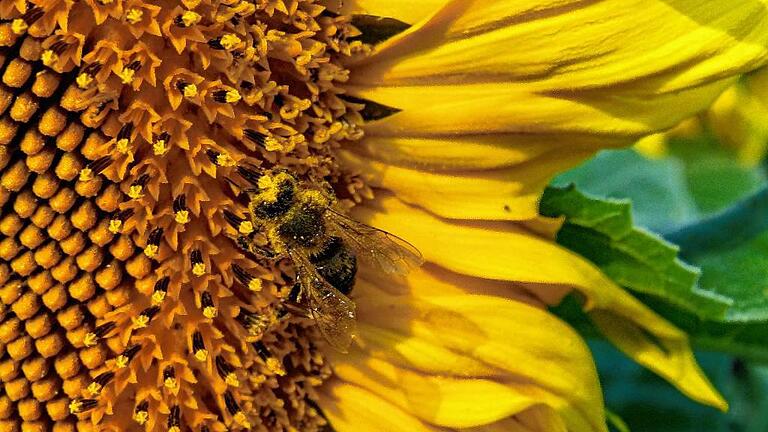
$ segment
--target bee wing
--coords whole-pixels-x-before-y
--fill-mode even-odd
[[[353,301],[327,282],[315,269],[307,257],[296,251],[291,251],[290,256],[297,268],[298,276],[303,291],[302,295],[307,298],[310,314],[324,337],[331,346],[342,353],[346,353],[356,332],[356,306]]]
[[[325,215],[331,227],[336,227],[333,233],[340,237],[354,250],[359,258],[368,263],[376,266],[388,274],[404,274],[417,267],[423,263],[423,257],[416,247],[405,240],[390,233],[356,221],[341,213],[329,207]]]

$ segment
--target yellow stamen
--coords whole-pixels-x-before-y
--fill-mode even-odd
[[[244,221],[239,224],[238,231],[239,233],[244,235],[248,235],[254,232],[254,227],[252,222],[250,221]]]
[[[142,197],[143,195],[143,186],[139,185],[131,185],[129,189],[128,196],[133,199],[138,199]]]
[[[191,98],[195,98],[198,94],[198,90],[195,84],[188,84],[183,88],[183,93],[184,97]]]
[[[135,77],[135,70],[131,68],[123,68],[119,75],[123,84],[131,84]]]
[[[68,407],[71,414],[76,414],[82,411],[82,403],[81,401],[76,399],[71,401]]]
[[[112,0],[97,0],[103,5],[107,5],[112,3],[114,1]]]
[[[237,47],[241,42],[240,38],[233,34],[226,34],[220,38],[220,44],[227,50],[231,50]]]
[[[224,153],[217,155],[216,162],[218,166],[226,167],[230,167],[236,165],[236,161],[229,156],[228,154]]]
[[[98,336],[94,333],[92,332],[88,332],[90,333],[87,333],[83,340],[83,344],[87,347],[92,347],[96,345],[97,344]]]
[[[226,94],[225,95],[225,101],[228,103],[235,103],[241,100],[241,96],[239,92],[236,90],[227,90]]]
[[[157,245],[149,244],[151,245],[147,245],[144,249],[144,253],[147,257],[152,258],[156,256],[159,250],[159,246]]]
[[[157,156],[161,156],[168,152],[169,148],[168,148],[165,140],[159,139],[154,142],[153,147],[153,153]]]
[[[178,383],[176,379],[172,377],[169,377],[164,380],[164,386],[169,389],[174,389],[178,388]]]
[[[200,349],[195,352],[194,355],[197,360],[202,362],[206,360],[208,357],[208,351],[204,349]]]
[[[122,221],[118,219],[114,219],[110,220],[108,230],[113,234],[119,234],[122,228]]]
[[[93,396],[98,396],[103,388],[104,387],[100,384],[96,382],[92,382],[87,388],[88,392]]]
[[[153,304],[159,304],[163,302],[167,294],[165,291],[158,291],[160,290],[153,292],[153,294],[151,298]]]
[[[201,19],[201,16],[197,13],[193,11],[186,11],[182,14],[181,19],[184,24],[184,25],[188,27],[198,23]]]
[[[240,384],[239,380],[234,372],[233,373],[229,373],[225,378],[225,382],[229,385],[234,387],[238,387],[241,385]]]
[[[206,318],[211,319],[215,318],[218,314],[218,311],[216,307],[212,306],[204,307],[203,314]]]
[[[136,318],[132,319],[134,324],[133,327],[135,329],[140,329],[145,328],[147,327],[150,320],[150,318],[144,315],[140,315]]]
[[[129,10],[128,11],[126,15],[126,20],[131,24],[136,24],[140,22],[142,20],[143,16],[143,12],[141,9],[133,8]]]
[[[48,49],[43,52],[41,56],[41,59],[44,65],[51,67],[54,63],[58,61],[58,55],[54,52],[52,50]]]
[[[23,19],[17,18],[12,21],[12,23],[11,28],[14,34],[19,35],[20,35],[27,31],[27,30],[29,26],[28,25]]]
[[[247,429],[251,429],[251,425],[244,413],[242,411],[238,411],[233,417],[236,423]]]
[[[133,420],[137,422],[138,424],[143,425],[149,420],[149,413],[146,411],[136,411],[133,416]]]
[[[130,141],[126,138],[121,138],[115,143],[117,151],[123,154],[127,154],[129,152],[130,148]]]
[[[249,290],[256,292],[261,291],[262,289],[262,283],[261,279],[255,278],[249,282],[248,286]]]
[[[175,221],[180,224],[185,224],[189,222],[190,220],[189,215],[189,211],[187,210],[181,210],[175,213]]]
[[[204,263],[195,263],[192,269],[192,273],[196,276],[201,276],[205,274],[206,272],[206,267]]]
[[[278,151],[283,149],[284,147],[282,143],[278,140],[273,137],[267,137],[264,142],[266,150],[269,151]]]
[[[279,376],[285,376],[286,372],[282,364],[274,357],[269,357],[266,362],[266,365],[269,370]]]
[[[76,79],[76,82],[79,88],[84,89],[88,87],[93,81],[93,77],[86,73],[80,73]]]
[[[79,180],[83,182],[91,181],[94,177],[93,172],[90,168],[85,168],[80,171],[79,176]]]

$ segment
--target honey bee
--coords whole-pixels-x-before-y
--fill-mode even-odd
[[[260,172],[239,166],[238,173],[256,187],[243,190],[249,198],[248,211],[253,230],[263,232],[269,243],[269,248],[257,245],[251,236],[242,234],[236,238],[240,247],[258,256],[274,259],[289,257],[296,269],[299,292],[297,302],[305,304],[308,312],[329,344],[341,352],[347,352],[356,331],[356,305],[348,296],[354,287],[359,260],[390,274],[403,274],[422,264],[422,256],[414,246],[394,235],[356,221],[341,213],[336,207],[336,197],[329,185],[319,187],[313,183],[299,180],[297,176],[285,170],[271,170]]]

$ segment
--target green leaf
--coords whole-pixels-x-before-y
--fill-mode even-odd
[[[709,214],[722,210],[738,199],[742,198],[759,188],[766,180],[764,173],[760,170],[744,166],[711,134],[705,133],[699,136],[672,138],[669,143],[670,152],[672,157],[667,159],[679,161],[683,168],[681,173],[684,177],[691,198],[702,213]]]
[[[600,197],[624,199],[629,199],[633,202],[632,211],[636,224],[657,231],[663,231],[698,219],[700,215],[697,205],[690,193],[683,163],[679,160],[670,158],[649,160],[631,149],[600,152],[593,158],[581,165],[562,174],[551,183],[556,186],[563,186],[573,183],[581,190]]]
[[[557,235],[558,242],[593,262],[618,284],[638,292],[652,295],[665,300],[699,317],[715,320],[722,319],[731,303],[727,297],[699,289],[697,283],[699,271],[677,259],[678,248],[660,237],[633,225],[630,201],[595,198],[583,194],[573,185],[565,187],[548,187],[540,203],[540,213],[545,216],[554,217],[565,216],[565,222]]]
[[[730,321],[768,321],[768,186],[749,197],[733,205],[723,212],[667,234],[666,238],[680,245],[685,258],[702,269],[703,273],[700,284],[703,288],[718,292],[733,299],[735,304],[729,310],[726,318]]]
[[[729,250],[701,255],[693,259],[693,263],[699,265],[704,273],[699,284],[704,288],[714,290],[728,296],[734,300],[734,307],[730,308],[727,314],[728,321],[768,321],[768,231],[762,234]],[[764,331],[768,334],[768,324]]]

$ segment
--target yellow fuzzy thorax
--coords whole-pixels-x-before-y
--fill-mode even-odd
[[[357,33],[348,16],[325,12],[324,2],[267,0],[239,1],[30,1],[0,0],[0,165],[0,205],[9,210],[0,216],[0,431],[223,431],[271,423],[270,430],[318,430],[325,422],[307,399],[330,373],[322,354],[303,339],[317,336],[303,320],[277,313],[290,288],[282,285],[285,275],[276,263],[255,262],[240,252],[232,237],[255,235],[258,228],[232,190],[246,185],[237,170],[244,166],[272,166],[319,177],[339,174],[330,150],[361,137],[359,109],[338,97],[348,74],[342,62],[363,46],[347,39]],[[276,185],[291,176],[277,169],[259,195],[262,200],[276,199]],[[322,205],[329,198],[311,190],[297,192],[296,201]],[[234,230],[222,215],[226,210],[242,219]]]
[[[327,195],[315,190],[297,190],[296,198],[292,207],[282,216],[278,220],[262,222],[267,228],[266,232],[268,240],[273,250],[279,255],[285,256],[289,250],[289,245],[279,232],[280,226],[287,221],[294,219],[301,213],[305,212],[307,208],[327,209],[332,203]],[[311,255],[320,251],[322,247],[322,243],[317,242],[307,247],[303,248],[305,252]]]

